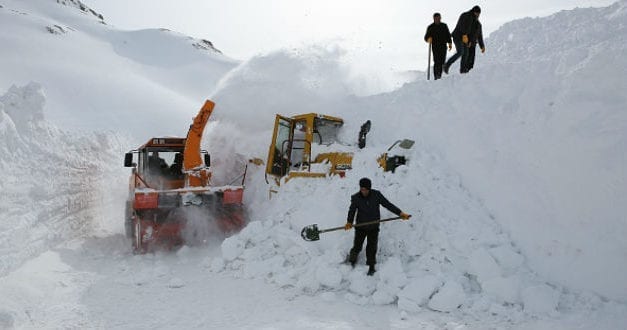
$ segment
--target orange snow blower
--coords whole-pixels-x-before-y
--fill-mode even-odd
[[[210,154],[199,147],[205,126],[215,106],[212,101],[207,100],[193,121],[186,138],[172,137],[163,137],[151,138],[147,143],[125,154],[124,167],[133,167],[129,182],[129,194],[126,204],[125,229],[127,237],[132,238],[133,253],[143,253],[154,250],[158,246],[172,247],[187,243],[203,242],[212,237],[223,237],[240,230],[246,223],[243,202],[244,183],[247,167],[244,165],[241,184],[222,186],[211,186]]]

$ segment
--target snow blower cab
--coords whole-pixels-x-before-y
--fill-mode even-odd
[[[354,147],[345,145],[338,141],[339,132],[344,123],[343,119],[331,116],[313,113],[309,113],[290,117],[276,115],[272,141],[268,153],[268,160],[266,164],[266,183],[268,174],[275,178],[276,184],[280,184],[281,179],[285,177],[286,181],[296,177],[325,177],[331,175],[344,176],[346,171],[351,169]],[[384,171],[394,171],[397,167],[406,163],[406,156],[398,155],[391,156],[387,154],[398,144],[400,148],[409,149],[415,142],[411,140],[399,140],[392,145],[387,152],[381,155],[377,161]],[[358,142],[359,148],[364,148],[366,144],[366,136],[370,129],[370,120],[362,125],[359,135]]]
[[[126,204],[125,228],[127,237],[133,238],[133,250],[137,253],[145,253],[160,245],[169,248],[186,243],[192,244],[204,241],[212,237],[222,237],[238,231],[245,225],[243,201],[244,178],[239,185],[211,186],[211,167],[209,154],[199,148],[205,125],[214,108],[214,103],[207,100],[190,127],[186,138],[174,137],[165,137],[153,138],[137,149],[125,154],[124,167],[133,167],[129,182],[129,194]],[[241,177],[245,178],[246,166]]]

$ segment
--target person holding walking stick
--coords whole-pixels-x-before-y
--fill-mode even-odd
[[[360,188],[359,192],[351,196],[351,203],[349,208],[347,222],[345,226],[345,230],[350,230],[353,226],[353,220],[357,224],[369,222],[380,219],[380,204],[404,220],[407,220],[412,216],[403,212],[397,207],[388,201],[379,190],[371,189],[371,180],[367,178],[362,178],[359,182]],[[362,249],[364,241],[367,237],[366,256],[367,260],[366,262],[369,267],[367,275],[372,276],[375,272],[376,256],[378,241],[379,227],[379,223],[355,227],[354,243],[346,261],[354,267],[356,263],[358,255]]]
[[[434,22],[428,26],[425,34],[424,39],[429,45],[429,57],[433,51],[433,59],[434,63],[433,68],[434,80],[440,79],[442,74],[443,68],[446,58],[446,48],[448,43],[448,50],[452,50],[452,45],[451,34],[446,24],[442,22],[440,13],[434,13],[433,18]],[[430,66],[430,59],[429,64]],[[429,80],[429,73],[428,78]]]

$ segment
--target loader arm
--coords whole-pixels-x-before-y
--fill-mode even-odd
[[[199,171],[203,163],[201,155],[201,141],[205,126],[214,109],[215,103],[209,100],[207,100],[194,119],[192,124],[189,129],[186,140],[184,149],[183,166],[183,172],[186,173],[187,179],[187,185],[193,187],[204,186],[209,178],[209,174],[208,171]]]

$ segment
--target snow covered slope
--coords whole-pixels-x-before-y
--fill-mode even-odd
[[[626,0],[606,8],[565,11],[545,18],[525,19],[507,24],[490,36],[486,56],[479,54],[477,68],[467,75],[452,74],[437,82],[416,81],[390,93],[360,99],[342,93],[346,76],[333,49],[316,48],[303,51],[281,52],[253,59],[231,72],[213,96],[222,109],[215,114],[258,134],[240,135],[248,149],[255,148],[258,156],[265,157],[266,148],[257,144],[260,135],[268,141],[274,113],[292,114],[313,111],[341,116],[347,121],[346,140],[354,142],[359,125],[369,118],[374,126],[369,136],[372,158],[398,138],[410,137],[418,141],[408,169],[394,177],[382,176],[374,167],[356,171],[341,183],[304,184],[303,191],[267,210],[275,221],[298,223],[290,225],[296,236],[299,226],[312,222],[335,226],[343,222],[349,194],[353,192],[361,175],[368,175],[404,209],[430,209],[440,202],[447,206],[423,218],[426,224],[459,227],[444,220],[468,223],[487,220],[508,234],[517,251],[524,257],[524,264],[554,285],[564,285],[565,290],[590,290],[610,299],[627,300],[627,288],[623,276],[627,270],[626,244],[627,176],[626,170],[627,106],[627,61],[624,56],[627,33],[625,26]],[[447,167],[456,178],[462,190],[438,197],[424,193],[417,199],[417,191],[437,190],[442,176],[429,173]],[[494,238],[476,241],[471,249],[459,249],[465,259],[481,249],[500,248],[502,243],[494,244]],[[464,190],[479,204],[467,214],[458,209]],[[345,252],[348,242],[340,246],[327,246],[315,254]],[[446,235],[453,245],[462,237],[477,240],[465,229],[457,235]],[[412,237],[424,237],[421,229],[415,229]],[[437,240],[434,246],[446,248],[443,241]],[[251,104],[249,100],[263,100],[267,102]],[[322,201],[309,197],[319,193]],[[245,270],[250,263],[237,263]],[[433,164],[431,157],[441,159]],[[319,209],[326,209],[321,218]]]
[[[62,128],[117,129],[133,128],[132,135],[143,143],[147,135],[184,135],[190,119],[216,84],[218,79],[238,63],[216,50],[209,41],[195,39],[170,31],[159,29],[135,31],[123,31],[107,25],[100,14],[95,13],[78,1],[31,0],[27,1],[1,0],[0,5],[0,73],[0,90],[6,90],[14,84],[23,85],[31,81],[39,82],[47,93],[47,118]]]

